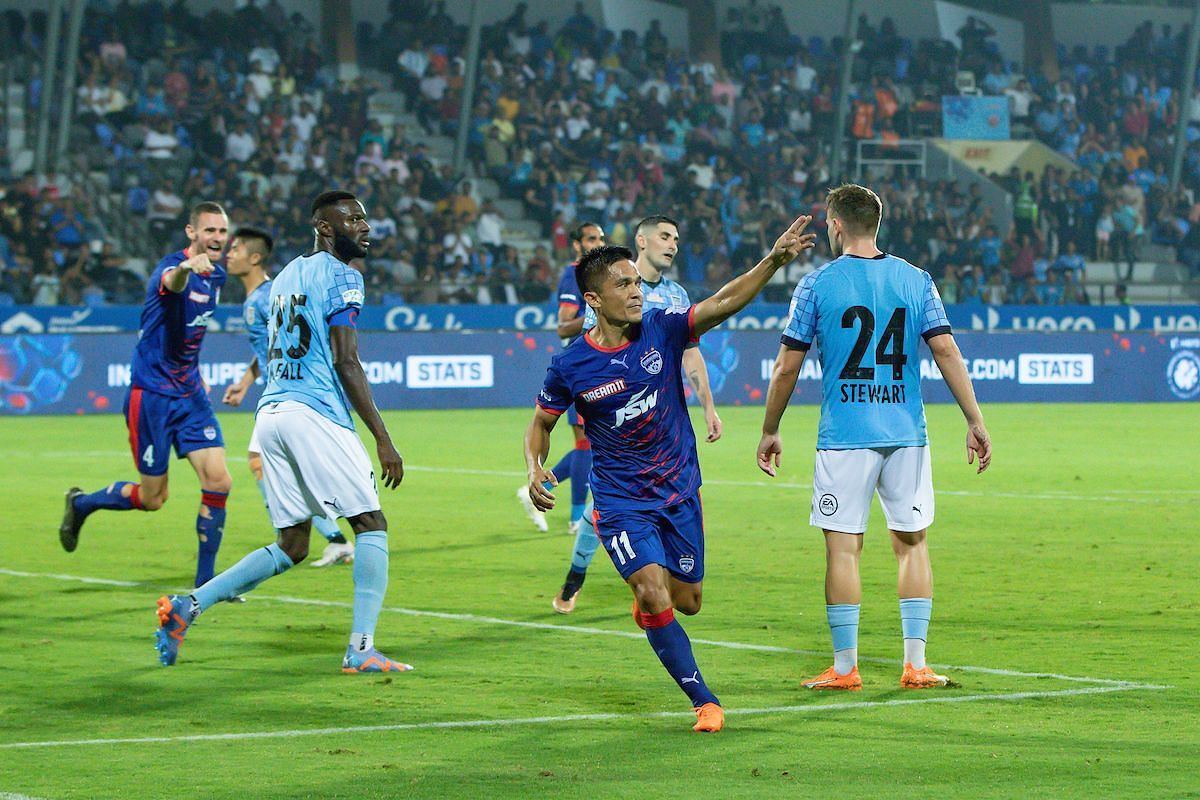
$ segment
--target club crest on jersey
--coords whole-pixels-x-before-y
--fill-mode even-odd
[[[214,426],[206,426],[203,431],[204,436],[210,441],[215,440],[217,434],[216,430]]]
[[[663,359],[660,353],[653,348],[643,355],[640,360],[641,365],[650,375],[656,375],[661,372],[663,365]]]
[[[595,402],[601,399],[612,396],[626,390],[627,386],[624,379],[618,379],[580,393],[581,398],[588,402]]]
[[[693,555],[684,555],[679,558],[678,562],[679,570],[685,574],[691,573],[695,566],[695,560]]]
[[[252,305],[245,308],[244,315],[245,322],[248,326],[254,324],[255,316],[255,309]]]

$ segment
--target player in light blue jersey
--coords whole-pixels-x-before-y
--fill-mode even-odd
[[[227,272],[240,279],[246,292],[246,299],[243,305],[244,319],[254,356],[241,379],[227,388],[222,400],[225,404],[235,407],[241,403],[250,387],[258,378],[267,361],[271,281],[266,272],[266,265],[273,249],[273,239],[264,231],[249,227],[241,227],[232,239],[226,260]],[[326,516],[318,516],[313,519],[314,528],[329,542],[320,558],[311,564],[316,568],[353,561],[354,548],[342,534],[336,521]],[[248,454],[248,463],[265,503],[266,497],[262,472],[261,457],[256,437],[252,434]]]
[[[352,634],[341,665],[345,673],[406,671],[412,667],[386,657],[374,648],[374,633],[387,585],[388,569],[387,531],[372,463],[354,429],[350,411],[351,405],[373,435],[386,487],[396,489],[403,477],[403,464],[375,405],[358,354],[356,320],[364,300],[363,276],[349,264],[367,254],[370,229],[363,206],[350,192],[330,191],[318,196],[311,207],[316,240],[314,253],[294,259],[276,278],[271,290],[268,327],[267,384],[258,407],[256,426],[270,516],[279,534],[276,542],[253,552],[190,595],[159,598],[157,644],[162,665],[173,665],[189,625],[216,602],[249,591],[268,578],[286,571],[307,556],[312,517],[330,514],[347,519],[356,535]]]
[[[901,259],[881,252],[876,243],[883,205],[873,190],[846,184],[830,192],[827,202],[828,236],[834,260],[805,276],[797,286],[768,389],[762,437],[757,452],[758,467],[774,478],[783,451],[779,425],[810,345],[818,346],[823,385],[810,523],[824,530],[827,556],[826,601],[834,651],[834,665],[803,685],[807,688],[857,690],[863,686],[857,668],[857,638],[861,593],[859,560],[873,493],[879,493],[899,568],[898,588],[904,645],[903,688],[926,688],[949,683],[926,664],[925,648],[932,605],[932,576],[925,534],[934,517],[934,493],[920,382],[919,338],[923,338],[965,417],[968,464],[978,458],[980,474],[990,465],[991,443],[966,369],[931,275]]]
[[[635,265],[642,280],[643,308],[647,311],[657,309],[680,311],[691,307],[691,302],[687,292],[682,286],[665,275],[679,249],[678,223],[666,216],[654,215],[642,219],[634,229],[638,253]],[[588,503],[576,532],[569,569],[563,585],[552,601],[554,610],[565,614],[573,611],[588,568],[599,544],[592,520],[592,504]],[[683,354],[683,371],[704,412],[707,442],[716,442],[722,435],[722,422],[715,408],[705,363],[697,343],[689,343]],[[596,311],[590,306],[586,306],[582,330],[587,331],[596,326]]]

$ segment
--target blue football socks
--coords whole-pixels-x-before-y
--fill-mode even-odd
[[[226,514],[226,505],[228,493],[209,491],[203,491],[201,506],[197,516],[196,527],[198,542],[198,558],[195,585],[200,586],[211,579],[215,572],[216,557],[222,540]]]
[[[689,640],[682,626],[675,620],[673,610],[669,608],[659,614],[642,614],[641,618],[648,641],[667,671],[689,698],[694,708],[698,708],[707,703],[719,704],[718,700],[707,686],[698,670]]]
[[[387,587],[389,557],[386,531],[366,531],[356,535],[353,570],[354,590],[351,645],[363,651],[368,650],[373,646],[373,637]]]
[[[589,445],[586,449],[578,448],[574,451],[575,457],[571,463],[570,475],[571,483],[571,520],[575,521],[582,516],[590,486],[589,482],[592,465],[592,453]]]
[[[908,598],[899,601],[904,643],[905,662],[910,664],[916,669],[925,668],[925,652],[929,623],[931,618],[932,598]]]
[[[293,561],[275,542],[265,547],[256,549],[231,567],[195,589],[192,596],[196,601],[199,614],[217,603],[248,592],[268,578],[282,573],[294,565]]]
[[[581,522],[574,542],[571,563],[571,571],[578,573],[585,573],[589,566],[600,543],[592,519],[593,503],[589,501],[580,516]]]
[[[850,673],[857,662],[857,639],[860,615],[860,604],[827,604],[827,619],[831,631],[834,654],[834,668],[837,673],[843,675]]]
[[[87,495],[82,495],[75,498],[74,505],[76,512],[85,517],[97,510],[105,509],[121,511],[135,509],[143,510],[138,498],[139,484],[126,481],[118,481],[105,488]],[[132,486],[133,490],[128,498],[121,494],[125,486]]]
[[[328,541],[333,542],[345,543],[347,541],[342,534],[337,522],[327,517],[314,517],[312,520],[313,525],[322,536]]]

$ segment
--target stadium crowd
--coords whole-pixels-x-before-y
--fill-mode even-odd
[[[763,237],[799,212],[815,214],[822,244],[768,288],[767,299],[786,300],[798,275],[827,257],[822,229],[825,190],[835,183],[824,146],[834,125],[833,103],[841,42],[792,35],[779,8],[750,2],[731,9],[719,64],[690,60],[670,47],[656,19],[643,32],[606,30],[579,5],[558,31],[527,17],[524,3],[484,33],[476,102],[469,116],[468,153],[475,174],[492,179],[537,222],[551,247],[523,253],[506,242],[504,218],[471,177],[434,158],[416,136],[456,133],[463,84],[465,33],[437,3],[393,1],[382,24],[360,23],[356,32],[361,65],[395,83],[424,132],[383,126],[368,114],[371,93],[392,88],[366,78],[339,81],[302,16],[288,15],[272,0],[198,18],[179,2],[156,14],[124,2],[108,10],[89,5],[79,68],[77,112],[92,163],[106,165],[112,185],[125,189],[126,214],[146,217],[158,255],[179,243],[185,210],[200,199],[220,199],[234,224],[264,227],[277,239],[273,262],[280,266],[312,244],[306,203],[332,184],[355,190],[369,208],[374,242],[365,273],[373,297],[411,302],[538,302],[548,298],[570,251],[567,231],[583,219],[601,223],[611,241],[628,242],[632,223],[646,214],[668,212],[682,222],[676,277],[697,297],[761,256],[769,244]],[[973,21],[959,32],[961,48],[944,41],[911,42],[890,18],[873,27],[863,15],[857,37],[871,44],[854,61],[850,136],[885,141],[940,132],[940,96],[954,92],[959,69],[973,71],[983,92],[1010,96],[1014,120],[1079,164],[1077,171],[991,176],[1014,196],[1014,225],[1001,231],[974,189],[896,172],[868,178],[886,203],[881,244],[935,274],[946,302],[1074,303],[1091,300],[1082,280],[1084,258],[1134,260],[1142,238],[1179,247],[1184,263],[1200,268],[1200,207],[1165,189],[1166,138],[1179,104],[1170,91],[1181,36],[1140,28],[1124,49],[1064,54],[1064,80],[1052,83],[1034,72],[1018,77],[990,43],[987,26]],[[139,283],[119,276],[122,259],[97,228],[89,197],[60,175],[43,184],[8,175],[0,229],[1,291],[21,302],[138,301]],[[38,24],[33,17],[18,40],[29,53],[37,50]],[[1188,187],[1200,171],[1200,151],[1189,152]],[[1187,109],[1200,123],[1200,99]]]

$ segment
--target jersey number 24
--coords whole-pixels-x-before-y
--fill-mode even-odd
[[[862,366],[861,363],[873,337],[875,328],[875,318],[871,310],[864,306],[854,306],[847,309],[842,317],[841,324],[842,328],[854,328],[856,319],[860,324],[859,334],[848,359],[839,376],[840,380],[857,380],[874,381],[875,367]],[[875,364],[892,366],[892,381],[903,381],[903,369],[908,359],[905,353],[905,336],[907,309],[899,306],[893,312],[887,323],[875,351]]]

